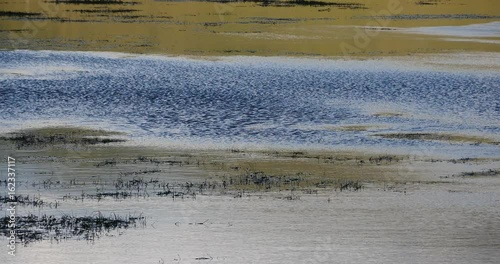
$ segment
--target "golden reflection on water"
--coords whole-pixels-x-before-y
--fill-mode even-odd
[[[449,41],[450,38],[403,33],[400,28],[432,26],[464,25],[500,21],[500,2],[489,0],[470,1],[466,0],[436,0],[430,1],[402,0],[334,0],[342,5],[325,5],[320,2],[313,5],[296,4],[292,1],[270,2],[269,6],[262,6],[262,2],[238,2],[226,3],[204,2],[178,2],[143,0],[101,4],[78,4],[50,1],[29,1],[7,0],[0,3],[0,49],[88,50],[197,55],[310,55],[331,56],[354,55],[403,55],[417,53],[458,52],[482,51],[495,52],[500,51],[497,41]],[[363,28],[382,26],[382,31]],[[490,40],[500,40],[498,36],[483,39]],[[359,3],[350,6],[345,3]],[[331,4],[333,0],[323,0]]]

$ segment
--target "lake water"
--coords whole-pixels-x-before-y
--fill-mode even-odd
[[[0,51],[0,114],[3,118],[1,133],[30,126],[77,125],[123,131],[130,134],[131,144],[192,148],[272,148],[340,150],[355,149],[467,157],[498,157],[499,149],[497,145],[382,139],[374,134],[398,132],[438,132],[497,137],[500,131],[500,76],[489,67],[475,71],[451,67],[446,56],[428,64],[397,60],[374,60],[362,61],[248,57],[230,57],[210,61],[178,57],[146,56],[116,53],[35,51]],[[249,194],[237,199],[230,195],[199,195],[195,198],[175,199],[152,196],[144,198],[91,200],[64,200],[58,208],[19,206],[17,214],[81,215],[142,214],[147,218],[147,226],[106,232],[96,241],[69,239],[59,242],[46,240],[19,247],[14,259],[2,253],[0,259],[2,263],[315,263],[496,263],[500,257],[500,185],[496,176],[472,179],[458,178],[449,183],[409,184],[386,190],[373,184],[361,192],[339,192],[323,190],[316,194],[294,193],[301,199],[287,200],[290,191]],[[95,177],[95,168],[75,165],[70,158],[66,163],[17,164],[22,180],[32,182],[51,177],[54,170],[63,175],[62,181],[78,176]],[[79,194],[78,187],[37,189],[29,184],[20,184],[19,194],[41,195],[45,201],[60,200],[65,193]],[[453,64],[478,63],[474,54],[453,60]],[[183,182],[185,174],[180,169],[169,174],[176,181]],[[354,125],[366,126],[366,131],[342,129]],[[103,168],[100,176],[110,176],[114,169]],[[7,239],[1,235],[0,244],[7,245]],[[85,192],[97,191],[91,184]],[[492,64],[496,65],[497,58],[492,56]]]
[[[389,148],[395,151],[440,154],[451,154],[456,157],[487,156],[498,156],[498,147],[484,144],[478,145],[384,139],[373,135],[380,133],[407,132],[438,132],[482,136],[498,139],[500,131],[500,78],[497,71],[489,69],[473,71],[448,68],[444,57],[435,59],[434,64],[413,65],[413,61],[370,60],[364,61],[247,57],[232,57],[211,61],[175,57],[145,56],[117,53],[34,51],[0,51],[0,114],[7,118],[2,121],[2,131],[17,129],[28,123],[32,125],[81,125],[129,132],[132,139],[143,144],[196,148],[245,148],[368,149],[384,152]],[[480,58],[496,66],[499,58],[494,55],[484,55]],[[361,131],[347,131],[341,128],[354,125],[365,126]],[[473,54],[463,58],[478,64]],[[458,57],[453,63],[462,64],[462,58]]]
[[[58,214],[63,211],[78,215],[92,215],[99,211],[105,215],[109,213],[142,213],[147,216],[147,226],[118,231],[111,231],[93,243],[84,240],[42,241],[19,247],[15,258],[1,256],[2,263],[496,263],[500,256],[500,217],[498,183],[497,179],[490,182],[489,187],[481,187],[477,184],[446,186],[427,186],[413,185],[405,186],[407,193],[372,189],[360,192],[328,192],[315,195],[301,195],[300,200],[279,199],[284,193],[245,196],[241,198],[222,196],[198,196],[196,200],[186,199],[173,201],[167,198],[157,198],[91,201],[67,201],[58,209],[44,209],[43,213]],[[39,213],[36,208],[22,208],[19,212]],[[7,243],[5,237],[0,237],[0,243]]]

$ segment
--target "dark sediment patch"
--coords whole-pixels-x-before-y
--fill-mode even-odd
[[[500,18],[500,16],[483,15],[477,14],[400,14],[402,15],[379,16],[356,16],[351,18],[356,19],[366,19],[370,20],[374,19],[383,20],[421,20],[442,19],[452,19],[456,20],[465,19],[496,19]]]
[[[402,113],[390,112],[377,112],[379,113],[374,113],[373,116],[378,117],[399,117],[404,115]]]
[[[137,12],[141,10],[133,9],[79,9],[77,10],[71,10],[71,12],[86,13],[106,14],[109,13],[124,13]]]
[[[109,136],[116,135],[124,135],[117,132],[112,132],[101,130],[96,130],[83,128],[53,127],[47,127],[49,128],[33,129],[9,133],[3,136],[0,136],[0,140],[11,142],[16,144],[17,148],[34,148],[50,146],[65,145],[69,144],[76,145],[92,145],[124,142],[127,140],[115,138],[109,138]]]
[[[230,49],[227,49],[223,50],[216,50],[217,52],[224,53],[240,53],[245,54],[245,53],[249,54],[253,54],[257,52],[258,51],[252,50],[236,50]]]
[[[418,140],[432,140],[445,141],[459,143],[466,143],[466,142],[478,144],[486,144],[499,145],[500,143],[492,139],[484,137],[464,135],[460,135],[440,133],[389,133],[387,134],[376,134],[373,136],[384,137],[382,138],[393,139]]]
[[[262,17],[241,17],[243,18],[239,18],[244,21],[237,22],[240,24],[278,24],[297,23],[302,21],[306,21],[304,19],[296,18],[282,18]]]
[[[489,169],[491,170],[472,172],[464,172],[458,175],[454,175],[452,176],[461,177],[487,177],[496,176],[500,175],[500,169]]]
[[[0,11],[0,17],[14,17],[18,18],[33,17],[38,17],[42,15],[41,13],[27,12],[8,11]]]
[[[97,5],[133,5],[140,4],[140,2],[132,1],[112,0],[55,0],[53,1],[47,1],[48,3],[63,4],[78,4]]]
[[[0,32],[30,32],[33,30],[29,29],[0,29]]]
[[[437,0],[421,0],[423,1],[418,1],[414,3],[417,5],[437,5],[447,3],[449,3],[449,1]]]
[[[59,136],[57,135],[45,137],[41,137],[34,135],[26,135],[22,134],[11,137],[0,137],[0,140],[13,141],[20,147],[40,146],[49,145],[72,144],[92,145],[97,144],[104,144],[111,143],[124,142],[126,141],[121,139],[101,138],[96,137],[74,138],[68,138],[64,136]]]
[[[314,0],[253,0],[194,0],[200,2],[206,2],[223,3],[227,4],[232,3],[254,3],[257,5],[267,7],[288,7],[299,6],[322,7],[333,7],[341,9],[367,9],[364,4],[360,3],[350,2],[333,2]],[[175,0],[166,0],[165,2],[180,2]],[[182,2],[188,2],[186,1],[180,1]]]
[[[360,3],[349,3],[329,2],[325,1],[309,0],[291,0],[287,1],[283,1],[271,2],[274,3],[269,5],[278,6],[301,6],[322,7],[335,7],[341,9],[366,9],[365,5]]]
[[[116,18],[120,18],[128,20],[133,19],[145,18],[148,16],[136,15],[123,15],[125,16],[114,17]],[[147,21],[140,21],[141,23],[150,22],[158,22],[156,21],[151,20]],[[135,23],[138,21],[131,21],[131,23]]]

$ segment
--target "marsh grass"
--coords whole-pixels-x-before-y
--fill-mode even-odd
[[[5,196],[0,196],[0,204],[12,203],[16,203],[16,205],[23,206],[30,206],[36,208],[45,208],[43,207],[53,208],[57,209],[60,204],[61,203],[57,201],[51,202],[47,202],[40,198],[32,195],[14,195],[13,197]]]
[[[122,230],[134,227],[146,227],[146,219],[142,214],[137,216],[129,215],[125,216],[121,216],[114,214],[107,216],[103,216],[100,212],[95,215],[89,216],[80,216],[80,217],[68,215],[59,216],[49,215],[45,215],[39,216],[32,214],[16,217],[15,228],[19,242],[25,245],[34,242],[44,240],[54,240],[59,241],[69,239],[82,239],[90,241],[94,241],[99,238],[104,234],[109,234],[114,230]],[[4,217],[0,219],[0,233],[5,236],[9,235],[10,230],[8,226],[9,222],[9,217]]]
[[[91,148],[73,148],[69,152],[57,147],[62,144],[79,142],[86,137],[121,135],[121,133],[80,128],[51,127],[34,130],[19,131],[10,135],[28,135],[51,140],[41,141],[48,147],[30,152],[29,156],[19,158],[19,162],[32,164],[39,163],[68,168],[55,174],[39,175],[29,185],[39,189],[69,190],[64,195],[63,200],[81,200],[124,199],[154,197],[168,197],[174,199],[194,198],[198,195],[235,195],[244,192],[269,192],[294,191],[314,194],[319,190],[352,191],[360,191],[367,185],[390,182],[413,182],[421,171],[408,173],[400,169],[409,166],[415,167],[414,157],[399,155],[377,154],[369,154],[357,152],[334,152],[303,150],[285,151],[251,151],[240,149],[205,151],[194,150],[190,151],[101,144]],[[422,160],[421,163],[435,161]]]

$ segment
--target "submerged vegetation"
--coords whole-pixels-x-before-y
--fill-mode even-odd
[[[389,139],[396,139],[419,140],[435,140],[453,142],[459,143],[462,142],[467,142],[479,144],[488,144],[499,145],[500,142],[494,140],[489,138],[476,136],[462,135],[453,134],[437,133],[390,133],[386,134],[377,134],[373,135]]]

